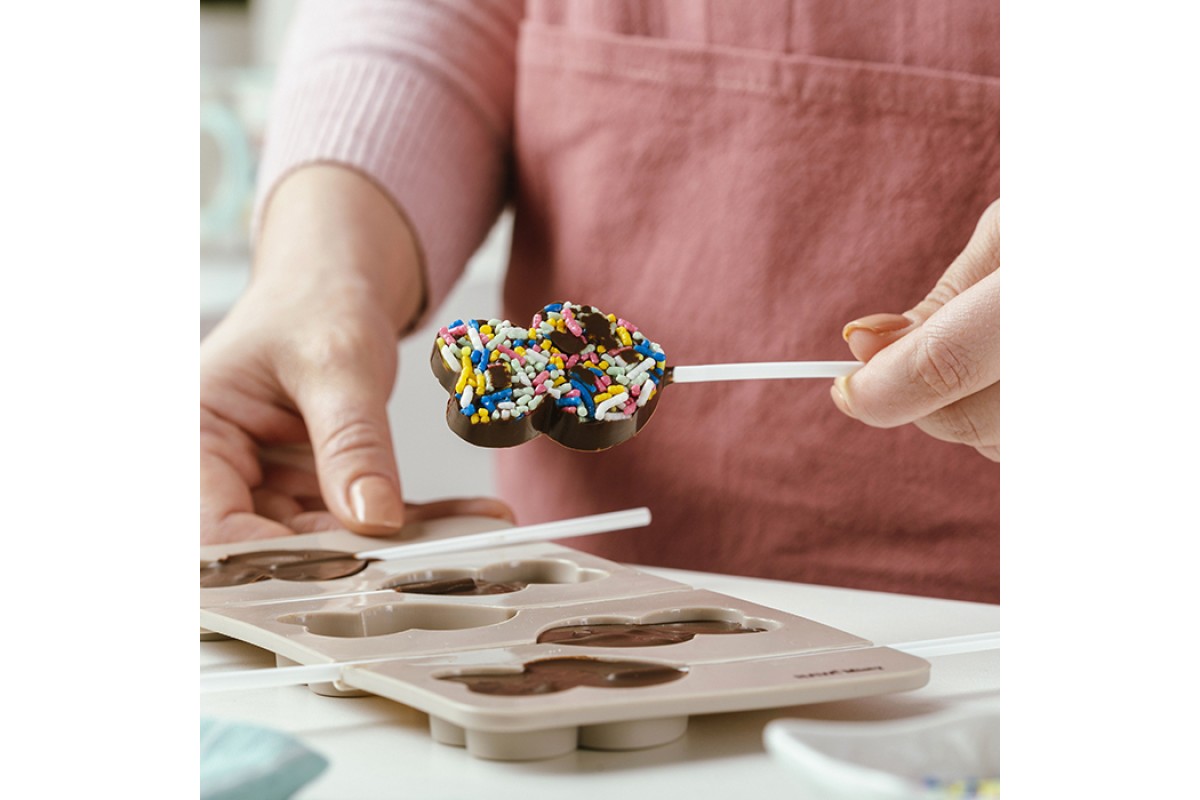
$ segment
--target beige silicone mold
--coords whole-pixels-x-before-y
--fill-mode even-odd
[[[579,746],[603,749],[633,749],[667,743],[683,733],[689,715],[738,711],[832,701],[919,688],[928,682],[929,664],[922,659],[886,648],[867,645],[852,649],[698,664],[675,658],[632,657],[628,649],[604,659],[645,661],[685,669],[688,673],[677,681],[645,687],[611,688],[578,687],[555,693],[517,696],[498,696],[472,692],[466,685],[441,678],[466,674],[519,671],[527,663],[551,657],[541,646],[524,646],[498,650],[391,661],[346,668],[343,683],[412,706],[430,715],[431,734],[438,742],[465,747],[473,755],[489,759],[526,760],[556,757]]]
[[[462,746],[477,757],[510,760],[545,758],[581,747],[633,750],[669,742],[685,732],[689,714],[747,710],[872,695],[919,687],[928,680],[928,663],[803,617],[664,579],[549,542],[438,556],[373,563],[356,576],[320,583],[273,581],[201,590],[201,632],[239,639],[275,653],[278,665],[347,662],[341,681],[309,686],[316,693],[333,695],[378,694],[429,713],[432,736],[440,742]],[[558,656],[669,664],[689,671],[681,680],[647,687],[607,689],[581,687],[554,694],[511,697],[477,694],[461,683],[438,678],[475,671],[517,671],[529,662]],[[666,645],[612,648],[535,642],[541,633],[560,626],[726,620],[765,629],[754,633],[698,634],[688,641]],[[281,547],[358,551],[386,546],[386,541],[355,536],[344,531],[205,549],[202,557]],[[531,581],[528,587],[511,593],[471,596],[402,593],[386,588],[403,582],[447,577]],[[448,520],[428,534],[435,538],[497,527],[495,520]]]

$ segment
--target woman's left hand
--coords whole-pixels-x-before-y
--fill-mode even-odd
[[[830,393],[841,412],[874,427],[889,428],[911,423],[937,439],[969,445],[991,460],[1000,461],[1000,200],[996,200],[985,212],[965,249],[954,261],[925,300],[904,314],[875,314],[848,323],[842,333],[855,357],[865,364],[855,374],[837,379]]]

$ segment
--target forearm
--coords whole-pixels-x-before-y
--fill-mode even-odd
[[[299,168],[278,183],[267,204],[255,257],[252,291],[269,293],[279,299],[305,297],[374,302],[386,315],[398,336],[409,329],[424,306],[426,293],[419,249],[404,215],[373,182],[353,170],[330,164],[316,164]]]

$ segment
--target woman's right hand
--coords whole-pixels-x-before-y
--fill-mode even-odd
[[[387,404],[397,373],[397,340],[417,316],[422,302],[422,277],[415,243],[401,214],[372,183],[352,172],[330,165],[301,168],[278,186],[264,224],[253,277],[244,295],[201,345],[200,376],[201,542],[205,543],[258,539],[339,527],[367,535],[393,535],[406,520],[454,513],[469,513],[512,519],[508,508],[498,501],[484,499],[405,506],[387,416]]]

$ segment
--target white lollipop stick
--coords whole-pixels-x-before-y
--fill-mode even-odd
[[[1000,649],[1000,631],[980,634],[971,634],[960,636],[888,645],[886,646],[923,658]]]
[[[812,378],[835,378],[851,374],[863,365],[858,361],[813,361],[809,362],[768,362],[702,365],[669,367],[669,383],[684,383],[741,380]]]
[[[425,542],[414,543],[356,553],[354,558],[386,560],[446,553],[579,536],[584,536],[649,525],[652,515],[647,507],[631,509],[532,525],[522,526]]]
[[[387,656],[356,661],[220,672],[200,676],[200,693],[280,687],[334,681],[341,678],[343,667],[360,666],[391,660]],[[888,645],[884,646],[923,658],[1000,649],[1000,632],[992,632]]]

